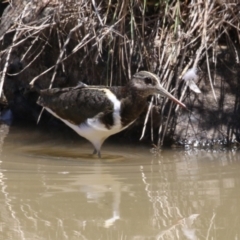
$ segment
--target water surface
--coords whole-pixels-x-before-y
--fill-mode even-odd
[[[239,151],[235,150],[228,151],[224,149],[220,151],[212,150],[205,151],[174,149],[163,150],[158,154],[151,153],[148,146],[140,144],[118,144],[110,139],[103,145],[101,161],[91,155],[92,147],[87,141],[72,137],[63,133],[53,133],[49,131],[41,131],[35,128],[9,127],[2,124],[0,128],[0,240],[37,239],[54,239],[125,240],[132,239],[136,240],[149,239],[224,239],[240,239],[240,156]]]

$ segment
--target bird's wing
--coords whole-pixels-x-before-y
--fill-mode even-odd
[[[38,101],[38,104],[44,107],[48,108],[60,117],[69,121],[75,124],[79,124],[83,122],[88,118],[92,118],[100,114],[101,115],[108,114],[112,112],[114,108],[113,103],[107,96],[106,89],[102,88],[74,87],[76,88],[52,89],[42,90],[40,93],[40,97]]]

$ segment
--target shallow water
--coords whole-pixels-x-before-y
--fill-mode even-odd
[[[91,157],[92,147],[87,141],[60,133],[55,134],[48,131],[40,131],[35,128],[9,127],[5,125],[0,125],[0,240],[17,239],[54,239],[125,240],[132,239],[136,240],[149,239],[240,239],[240,152],[235,150],[229,151],[203,151],[191,150],[185,151],[181,149],[162,150],[158,155],[151,153],[148,146],[112,143],[111,138],[103,145],[102,160]]]

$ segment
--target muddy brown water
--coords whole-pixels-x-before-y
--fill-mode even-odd
[[[141,144],[118,144],[110,139],[104,144],[102,152],[103,159],[91,158],[92,147],[86,140],[71,141],[70,136],[56,135],[31,128],[11,127],[1,124],[0,129],[0,240],[65,239],[112,240],[173,239],[236,239],[240,239],[240,153],[236,150],[210,150],[206,151],[196,150],[171,149],[163,150],[157,155],[150,152],[149,147]]]

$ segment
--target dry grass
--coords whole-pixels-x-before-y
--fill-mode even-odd
[[[63,74],[67,76],[72,72],[79,70],[74,76],[78,80],[82,80],[91,84],[122,85],[137,71],[142,69],[154,72],[159,76],[165,88],[182,99],[186,91],[186,86],[179,95],[178,91],[181,77],[190,68],[200,66],[202,61],[207,61],[209,79],[213,94],[216,99],[211,71],[217,61],[218,47],[222,45],[228,45],[230,50],[235,51],[235,62],[239,63],[238,47],[240,38],[239,34],[240,26],[240,5],[237,0],[229,1],[220,0],[216,1],[188,0],[183,1],[177,0],[150,0],[128,0],[124,1],[108,0],[52,0],[30,1],[27,5],[16,8],[17,0],[9,2],[13,8],[8,11],[14,13],[11,24],[4,24],[8,19],[9,13],[3,14],[0,40],[2,45],[0,55],[1,64],[0,95],[2,94],[3,84],[6,78],[13,53],[17,52],[20,62],[25,63],[22,70],[13,74],[17,75],[27,71],[31,68],[37,69],[26,81],[30,82],[41,81],[45,76],[52,80],[47,84],[51,87],[57,76]],[[159,146],[166,133],[168,124],[165,125],[160,124],[159,133]],[[43,67],[35,67],[42,66],[43,56],[49,53],[49,63]],[[167,124],[171,121],[172,104],[167,119]],[[166,104],[162,104],[160,111],[164,112]]]

